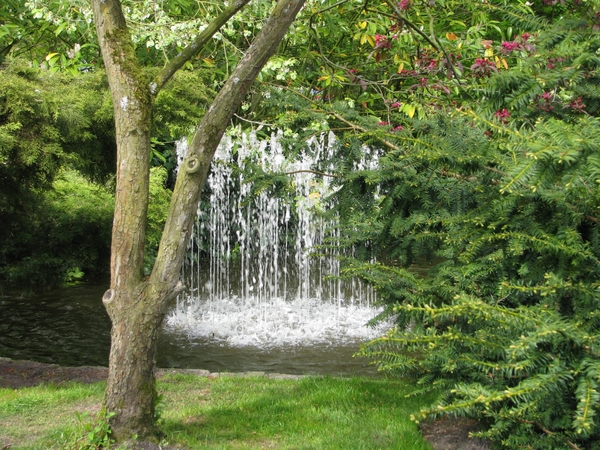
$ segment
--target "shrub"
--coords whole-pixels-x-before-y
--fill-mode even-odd
[[[0,273],[9,283],[27,287],[32,290],[60,285],[72,278],[81,278],[81,271],[88,277],[107,275],[109,267],[111,225],[114,203],[112,196],[106,188],[90,183],[74,172],[64,172],[53,184],[53,189],[38,197],[39,201],[34,211],[28,217],[29,221],[22,232],[14,235],[2,248],[3,267]]]

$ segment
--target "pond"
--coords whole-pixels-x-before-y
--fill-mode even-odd
[[[28,297],[6,295],[0,296],[0,356],[15,359],[23,359],[70,366],[107,365],[110,343],[110,321],[102,304],[101,297],[107,287],[106,283],[99,284],[87,283],[75,286],[62,288]],[[164,327],[159,340],[157,360],[158,367],[196,368],[219,372],[259,371],[298,374],[365,375],[376,375],[376,369],[369,365],[366,359],[352,357],[359,347],[359,342],[338,343],[334,345],[316,344],[306,346],[294,345],[272,347],[262,346],[233,346],[222,340],[211,339]]]
[[[207,184],[207,202],[200,208],[182,273],[188,291],[180,297],[165,321],[158,345],[157,363],[159,367],[198,368],[213,371],[259,371],[298,374],[377,374],[367,360],[353,357],[361,343],[384,333],[390,324],[381,324],[377,330],[364,325],[377,314],[375,290],[357,280],[342,277],[340,261],[352,255],[350,250],[341,248],[341,231],[329,198],[338,188],[331,178],[320,175],[336,171],[331,165],[337,150],[336,137],[331,133],[315,136],[296,149],[286,149],[281,131],[262,141],[253,133],[224,137],[217,151]],[[110,345],[110,322],[100,300],[108,285],[104,283],[79,285],[24,298],[9,296],[0,297],[0,356],[69,365],[107,365]],[[271,189],[252,189],[252,177],[245,179],[243,164],[258,165],[267,173],[289,173],[291,186],[279,195]],[[376,165],[378,151],[365,149],[361,168]],[[177,153],[180,159],[187,153],[187,138],[177,142]]]

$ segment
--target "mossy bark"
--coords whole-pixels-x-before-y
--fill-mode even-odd
[[[156,397],[154,372],[157,338],[168,305],[180,290],[179,276],[201,192],[216,148],[232,116],[243,100],[250,86],[281,40],[303,4],[305,0],[280,0],[269,19],[218,95],[197,129],[178,177],[155,265],[149,278],[143,278],[143,256],[149,186],[150,120],[152,100],[163,83],[148,83],[141,74],[119,0],[92,0],[99,40],[113,98],[118,152],[117,160],[115,206],[111,252],[111,286],[102,299],[112,321],[109,375],[105,398],[106,411],[113,414],[109,420],[114,438],[122,442],[137,434],[139,440],[152,440],[156,435],[154,412]],[[169,78],[173,68],[168,66],[164,79]],[[245,1],[235,2],[241,8]]]

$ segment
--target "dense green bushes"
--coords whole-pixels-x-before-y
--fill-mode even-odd
[[[110,189],[90,182],[74,171],[65,171],[58,176],[51,189],[37,196],[37,201],[30,211],[22,229],[5,242],[0,251],[1,258],[0,277],[11,284],[33,290],[58,286],[70,281],[109,276],[110,245],[114,198]],[[167,170],[161,167],[151,169],[150,188],[150,200],[146,241],[147,264],[150,268],[156,255],[170,200],[170,190],[166,189]]]
[[[21,60],[13,60],[1,70],[0,85],[0,218],[0,281],[35,289],[59,285],[72,278],[95,276],[108,274],[112,208],[111,187],[115,164],[116,146],[114,138],[112,102],[103,71],[74,75],[69,72],[45,73]],[[203,114],[208,97],[202,82],[202,73],[181,72],[158,97],[153,125],[154,130],[153,163],[166,169],[152,171],[151,200],[147,243],[149,251],[146,264],[151,264],[157,249],[169,199],[168,173],[176,164],[174,141],[187,133]]]
[[[599,40],[565,22],[548,33],[539,35],[537,56],[521,62],[519,66],[493,74],[484,81],[482,101],[420,121],[406,121],[405,127],[385,136],[390,145],[380,158],[378,169],[349,172],[339,192],[348,243],[370,250],[346,267],[346,273],[362,276],[376,287],[396,325],[387,335],[364,346],[363,354],[373,357],[384,371],[414,377],[422,389],[440,389],[440,400],[416,419],[445,413],[480,418],[487,428],[482,434],[509,448],[567,449],[600,447],[600,240],[599,215],[600,149],[599,91],[595,88],[600,71]],[[417,260],[436,258],[427,278],[419,278],[406,269]],[[370,262],[375,255],[380,263]]]
[[[108,274],[110,250],[110,236],[114,203],[112,195],[108,189],[88,182],[74,172],[64,172],[53,182],[53,188],[44,193],[36,194],[37,202],[29,208],[20,229],[12,234],[3,244],[0,253],[2,265],[0,273],[7,282],[33,290],[61,285],[65,282],[80,279],[84,274],[100,276]]]
[[[99,275],[106,273],[108,247],[112,209],[109,191],[99,186],[93,186],[73,173],[63,171],[63,167],[73,167],[93,180],[104,182],[110,178],[113,170],[115,145],[112,130],[112,106],[106,94],[106,85],[101,74],[89,74],[82,78],[64,74],[44,75],[24,62],[15,60],[4,69],[0,78],[0,215],[2,219],[0,230],[0,276],[4,281],[32,289],[59,285],[71,278],[81,278],[80,270]]]

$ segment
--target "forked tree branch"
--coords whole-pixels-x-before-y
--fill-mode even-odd
[[[156,261],[149,280],[152,285],[161,286],[165,282],[170,285],[178,279],[195,217],[202,187],[208,175],[208,171],[216,149],[231,118],[238,108],[256,77],[275,50],[303,5],[305,0],[279,0],[268,19],[244,56],[239,62],[229,78],[223,86],[199,124],[189,145],[186,157],[178,174]]]

